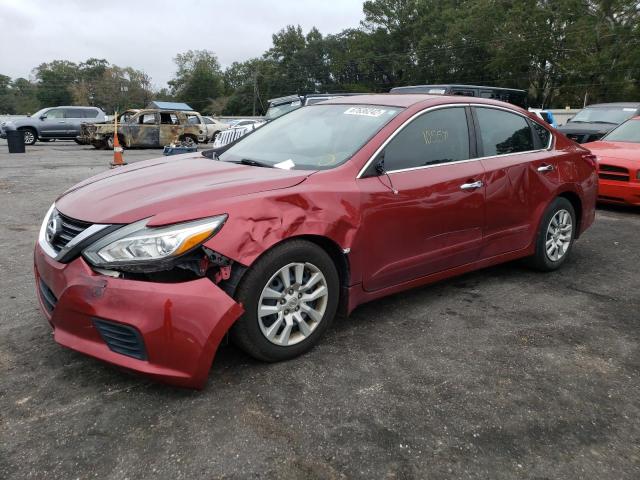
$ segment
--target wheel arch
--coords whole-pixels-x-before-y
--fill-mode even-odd
[[[572,205],[574,209],[576,216],[576,223],[577,221],[576,229],[576,233],[575,238],[578,238],[580,235],[582,224],[582,220],[583,210],[582,201],[579,195],[572,191],[565,191],[558,194],[557,197],[564,198],[568,200]]]
[[[38,130],[35,126],[27,125],[25,126],[23,126],[17,127],[17,130],[22,131],[26,130],[30,130],[33,131],[36,136],[36,140],[40,138],[40,134]]]
[[[179,140],[181,140],[188,137],[192,138],[195,142],[196,144],[200,143],[198,141],[197,135],[196,135],[192,133],[183,133],[183,134],[179,136]]]
[[[236,268],[240,276],[234,279],[234,286],[230,289],[225,289],[229,295],[234,296],[237,285],[241,282],[242,278],[248,269],[267,253],[275,248],[292,241],[299,240],[304,240],[314,244],[329,255],[337,269],[340,285],[340,297],[338,307],[338,313],[345,313],[348,305],[348,288],[350,281],[350,276],[351,270],[348,255],[333,239],[322,235],[312,234],[302,234],[287,238],[275,243],[263,252],[248,266],[243,266],[237,263]],[[232,277],[234,268],[232,266]]]

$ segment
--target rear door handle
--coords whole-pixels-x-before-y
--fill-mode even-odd
[[[466,190],[474,190],[483,186],[483,182],[481,181],[474,181],[476,182],[466,183],[461,185],[459,189]]]
[[[549,164],[545,164],[537,168],[537,171],[540,172],[550,172],[554,170],[554,166]]]

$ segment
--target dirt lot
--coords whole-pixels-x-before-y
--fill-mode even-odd
[[[228,345],[218,353],[206,390],[199,392],[169,388],[123,372],[56,345],[37,305],[32,278],[32,249],[42,217],[54,198],[73,183],[106,169],[111,155],[67,142],[37,144],[24,155],[8,155],[5,141],[0,141],[0,378],[0,479],[133,479],[256,478],[467,479],[640,479],[640,211],[600,208],[595,226],[578,242],[569,263],[559,272],[540,275],[510,263],[361,306],[347,319],[337,322],[318,348],[301,358],[281,364],[260,364]],[[129,163],[159,155],[159,150],[126,152]]]

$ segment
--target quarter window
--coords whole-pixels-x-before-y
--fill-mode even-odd
[[[525,118],[519,115],[502,110],[486,108],[476,108],[476,113],[479,125],[480,134],[480,138],[484,156],[493,156],[534,150],[532,133],[528,123]]]
[[[469,136],[466,114],[464,108],[458,107],[437,110],[426,113],[415,119],[397,134],[384,149],[384,161],[385,169],[389,171],[470,159]]]
[[[545,128],[541,125],[535,122],[532,122],[534,134],[538,136],[540,140],[540,146],[543,148],[547,148],[549,144],[551,133]]]

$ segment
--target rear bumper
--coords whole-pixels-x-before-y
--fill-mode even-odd
[[[619,182],[600,179],[599,183],[598,200],[600,202],[606,203],[623,204],[636,206],[640,206],[640,182]]]
[[[36,286],[41,308],[53,329],[56,342],[69,348],[118,366],[147,375],[160,381],[184,387],[204,388],[213,358],[220,343],[227,331],[243,311],[242,307],[207,278],[181,283],[156,283],[113,278],[95,273],[81,257],[67,264],[58,263],[43,252],[37,244],[34,255]],[[134,329],[143,343],[144,359],[136,358],[114,351],[96,327],[101,321]]]

